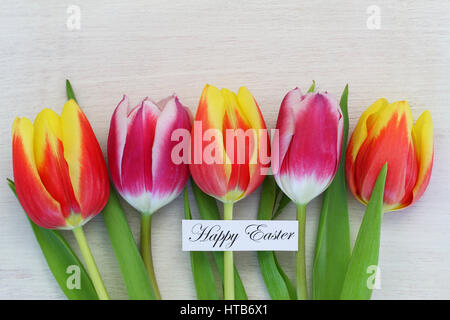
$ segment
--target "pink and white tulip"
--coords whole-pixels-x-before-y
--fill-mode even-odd
[[[288,197],[298,205],[305,205],[324,191],[332,181],[338,169],[340,158],[343,133],[343,118],[337,100],[328,93],[308,93],[303,96],[299,88],[295,88],[286,95],[282,102],[277,122],[279,139],[274,139],[272,147],[272,167],[277,184]]]
[[[134,108],[130,108],[128,99],[125,95],[116,108],[112,117],[108,140],[108,160],[112,181],[123,198],[135,208],[143,214],[150,215],[176,198],[182,191],[189,177],[189,171],[188,164],[184,163],[175,164],[171,157],[172,148],[179,142],[171,140],[172,133],[177,129],[191,130],[191,122],[189,110],[182,105],[174,94],[156,103],[147,98]]]

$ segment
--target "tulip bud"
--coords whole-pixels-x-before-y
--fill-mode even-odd
[[[273,157],[272,164],[275,180],[283,192],[294,202],[298,205],[305,205],[324,191],[332,181],[338,169],[340,159],[343,131],[343,119],[337,100],[327,93],[308,93],[303,96],[299,88],[295,88],[286,95],[282,102],[277,122],[279,138],[273,141],[272,151],[277,150],[277,158]]]
[[[25,211],[33,222],[44,228],[73,229],[82,225],[101,211],[106,204],[109,196],[109,181],[105,162],[99,145],[91,127],[86,117],[74,100],[68,100],[64,106],[61,116],[49,109],[43,109],[38,115],[33,123],[26,118],[16,118],[13,125],[13,167],[15,184],[18,198]]]
[[[198,186],[206,193],[224,202],[235,202],[245,197],[251,193],[262,183],[269,165],[270,159],[265,162],[261,160],[261,154],[270,156],[270,146],[265,122],[255,100],[246,87],[240,87],[237,95],[227,89],[218,90],[215,86],[206,85],[203,90],[191,135],[191,150],[192,154],[190,168],[192,176]]]
[[[134,108],[130,109],[128,100],[125,95],[119,103],[112,117],[108,141],[108,161],[112,179],[117,189],[124,199],[140,212],[147,215],[151,215],[157,210],[170,202],[180,194],[186,184],[189,174],[188,165],[184,163],[176,164],[171,158],[172,149],[178,143],[170,138],[175,129],[186,129],[188,133],[191,127],[188,109],[183,106],[175,95],[174,95],[155,103],[147,98]]]
[[[386,99],[379,99],[364,112],[355,128],[350,140],[346,155],[346,174],[349,187],[355,197],[365,204],[369,201],[377,176],[384,164],[388,162],[388,169],[385,186],[383,203],[385,212],[404,208],[412,204],[420,198],[428,185],[431,174],[433,162],[433,124],[429,111],[424,111],[413,126],[413,118],[408,104],[405,100],[389,104]]]

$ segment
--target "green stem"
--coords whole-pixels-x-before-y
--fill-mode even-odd
[[[161,297],[154,270],[153,262],[152,258],[151,239],[151,215],[147,215],[141,214],[141,229],[140,248],[142,257],[152,286],[157,300],[161,300]]]
[[[297,207],[298,233],[298,249],[296,257],[296,272],[297,294],[297,300],[307,300],[308,298],[306,275],[305,247],[305,233],[306,211],[306,205],[299,204]]]
[[[233,255],[233,251],[225,251],[224,254],[224,300],[235,300],[234,279],[234,268]],[[224,203],[224,220],[232,220],[233,216],[233,203]]]
[[[98,269],[91,251],[89,247],[88,243],[83,230],[81,226],[73,228],[73,232],[77,241],[89,274],[95,289],[100,300],[108,300],[110,299],[107,292]]]

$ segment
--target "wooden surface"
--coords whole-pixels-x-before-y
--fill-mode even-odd
[[[48,107],[60,112],[65,100],[64,79],[71,79],[80,104],[89,118],[104,151],[111,113],[125,92],[133,104],[148,95],[157,100],[176,91],[183,103],[195,112],[201,91],[205,83],[237,90],[239,86],[246,85],[259,103],[269,128],[274,127],[280,103],[285,93],[296,86],[306,89],[315,78],[319,88],[340,96],[345,84],[349,83],[350,130],[354,127],[362,111],[380,96],[392,101],[403,99],[409,100],[415,118],[426,109],[431,110],[435,129],[435,162],[428,190],[414,206],[401,212],[386,214],[382,225],[381,272],[381,289],[374,291],[373,299],[450,299],[450,212],[449,208],[450,154],[449,138],[450,104],[450,3],[446,1],[227,1],[65,1],[55,0],[42,2],[2,0],[0,4],[0,140],[2,151],[0,158],[0,262],[0,298],[13,299],[60,299],[64,296],[50,273],[20,206],[7,187],[4,179],[12,176],[11,151],[11,126],[15,116],[25,116],[33,119],[41,108]],[[180,236],[183,200],[179,198],[155,215],[153,229],[154,261],[162,295],[167,299],[194,299],[195,295],[188,253],[181,252]],[[127,297],[101,214],[86,225],[87,236],[111,296],[116,299]],[[255,253],[243,252],[234,256],[250,299],[268,298]],[[307,268],[310,275],[320,206],[320,197],[307,206]],[[240,219],[256,217],[259,190],[236,205],[235,218]],[[364,208],[349,194],[352,241],[356,236]],[[81,12],[81,29],[70,31],[66,25],[69,5],[79,5]],[[381,28],[373,31],[367,27],[367,9],[372,3],[380,7]],[[290,276],[294,276],[294,253],[282,253],[279,258]],[[131,226],[137,236],[139,228],[139,215],[124,203]],[[291,205],[283,215],[282,219],[295,219],[295,208]],[[76,246],[72,234],[64,232],[72,245]]]

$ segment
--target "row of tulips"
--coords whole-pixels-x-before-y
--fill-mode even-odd
[[[156,211],[171,202],[183,191],[190,175],[203,193],[223,202],[223,219],[233,220],[233,204],[255,191],[265,179],[270,165],[263,155],[270,156],[275,180],[283,199],[277,203],[280,210],[291,200],[297,207],[297,218],[299,222],[299,248],[297,254],[297,286],[295,298],[308,299],[305,260],[305,224],[307,204],[328,188],[324,201],[331,201],[327,193],[345,194],[345,176],[350,189],[356,198],[380,215],[384,212],[405,208],[419,199],[427,187],[430,178],[433,160],[433,128],[430,113],[425,111],[414,124],[407,101],[389,103],[384,99],[378,100],[364,112],[354,130],[346,150],[348,120],[345,99],[339,103],[330,93],[316,93],[313,86],[305,95],[298,88],[291,90],[282,101],[276,126],[277,130],[271,146],[263,117],[255,99],[244,86],[236,94],[228,90],[206,85],[202,93],[195,119],[174,94],[158,102],[146,98],[135,107],[131,107],[125,95],[114,111],[109,132],[107,153],[110,176],[115,188],[126,201],[141,213],[140,251],[155,298],[161,298],[153,268],[151,249],[151,218]],[[110,188],[107,168],[99,145],[86,117],[77,104],[68,82],[68,99],[60,116],[50,109],[41,110],[33,123],[26,118],[16,118],[13,125],[13,164],[15,187],[19,201],[34,224],[47,229],[68,229],[74,232],[93,286],[99,299],[109,298],[81,226],[103,210],[109,210],[114,193]],[[232,252],[225,252],[219,261],[223,264],[223,293],[225,299],[234,299],[236,278]],[[329,202],[322,214],[324,220],[334,218],[327,210],[336,210],[335,215],[346,216],[347,204],[342,202]],[[179,151],[180,142],[173,135],[180,130],[190,132],[190,140],[179,156],[186,161],[174,161],[174,150]],[[345,264],[345,284],[340,283],[339,292],[358,274],[356,261]],[[127,264],[124,251],[117,242],[111,238],[119,263]],[[243,144],[235,144],[239,131],[248,132],[252,129],[242,140]],[[276,217],[274,197],[268,219]],[[359,239],[359,234],[352,257],[358,257]],[[270,176],[263,185],[263,194],[272,180]],[[318,243],[324,233],[320,226]],[[379,209],[372,209],[378,198]],[[343,294],[344,299],[355,297]],[[360,232],[363,237],[364,220]],[[107,225],[114,228],[108,218]],[[204,158],[209,154],[213,161]],[[266,281],[270,293],[270,282]],[[363,253],[361,259],[367,258]]]

